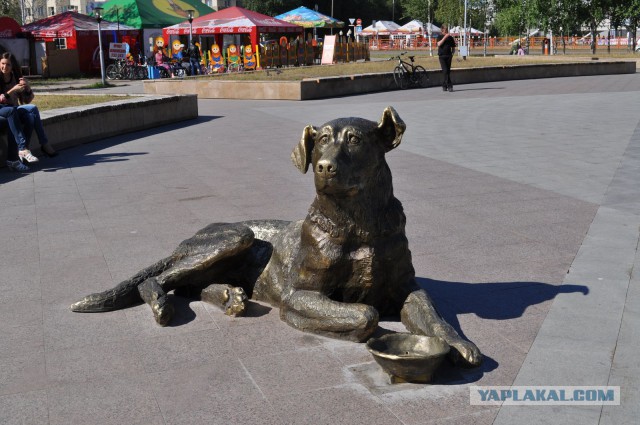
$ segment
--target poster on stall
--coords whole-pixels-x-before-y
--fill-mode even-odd
[[[109,44],[109,58],[112,59],[125,59],[128,51],[128,47],[127,43],[113,43],[113,42]]]
[[[322,56],[321,60],[321,64],[333,64],[334,60],[335,46],[336,36],[325,36],[324,39]]]

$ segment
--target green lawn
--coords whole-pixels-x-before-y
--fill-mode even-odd
[[[33,102],[33,103],[37,105],[39,110],[43,111],[48,110],[76,106],[89,105],[117,100],[123,98],[123,95],[87,95],[45,94],[37,94]]]

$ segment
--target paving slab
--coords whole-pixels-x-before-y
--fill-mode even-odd
[[[498,82],[456,86],[453,94],[430,88],[302,102],[199,100],[199,119],[115,137],[62,150],[59,158],[44,159],[26,175],[0,171],[0,294],[0,422],[10,424],[149,424],[263,424],[332,423],[392,424],[633,423],[640,401],[640,367],[637,360],[638,298],[637,248],[640,229],[640,198],[636,184],[640,166],[640,78],[635,74]],[[408,126],[401,145],[386,155],[394,177],[394,194],[403,202],[407,216],[407,232],[419,283],[432,294],[443,316],[466,337],[476,342],[486,357],[482,368],[466,370],[445,365],[431,385],[391,384],[364,346],[298,332],[280,321],[278,309],[251,302],[247,317],[231,319],[213,306],[173,296],[178,314],[168,328],[157,327],[146,305],[102,314],[71,314],[67,306],[87,294],[106,289],[166,255],[184,239],[211,222],[264,218],[303,219],[314,194],[312,176],[300,174],[288,159],[305,126],[349,115],[378,120],[387,104],[394,106]],[[621,406],[474,406],[469,399],[470,385],[620,385]],[[404,330],[396,320],[384,318],[379,332]]]

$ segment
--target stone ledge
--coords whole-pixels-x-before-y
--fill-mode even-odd
[[[387,73],[363,74],[334,77],[307,79],[300,81],[236,81],[196,77],[183,80],[169,79],[144,81],[145,94],[197,94],[199,98],[224,99],[289,100],[308,100],[391,90],[396,89],[391,71]],[[475,68],[461,68],[452,70],[452,78],[455,85],[462,84],[510,80],[632,73],[636,73],[636,61],[590,61],[585,62],[521,65]],[[428,87],[439,86],[443,83],[440,70],[430,70]]]
[[[198,117],[197,96],[190,94],[183,95],[159,96],[137,96],[94,105],[64,108],[41,112],[42,121],[50,143],[56,149],[65,148],[117,135],[143,130]],[[6,141],[4,137],[0,137],[0,166],[4,166],[6,159]],[[31,148],[36,154],[40,153],[36,135],[31,140]]]

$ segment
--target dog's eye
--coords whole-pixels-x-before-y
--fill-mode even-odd
[[[350,135],[348,141],[349,144],[352,145],[358,145],[360,142],[360,138],[354,135]]]
[[[329,136],[325,134],[320,137],[318,141],[319,144],[323,145],[327,144],[329,140]]]

